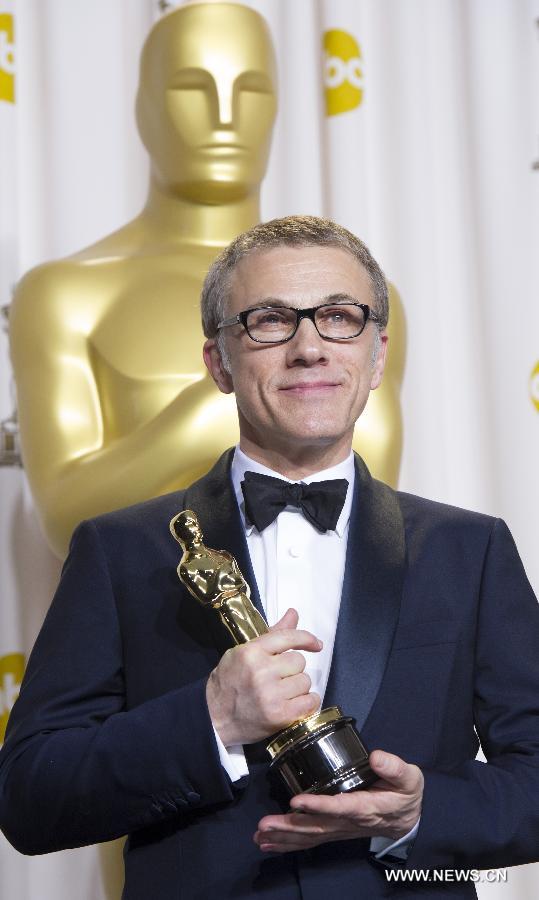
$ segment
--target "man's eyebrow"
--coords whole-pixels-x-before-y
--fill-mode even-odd
[[[283,300],[278,298],[268,297],[262,297],[252,302],[245,307],[245,310],[263,307],[286,307],[291,305]]]
[[[322,302],[322,304],[337,303],[359,303],[360,301],[357,297],[350,295],[346,293],[335,293],[327,296]]]
[[[244,310],[255,309],[253,308],[278,307],[291,308],[293,304],[280,298],[272,297],[264,297],[250,303]],[[358,298],[346,293],[335,293],[322,298],[319,302],[314,304],[315,307],[334,303],[359,303]]]

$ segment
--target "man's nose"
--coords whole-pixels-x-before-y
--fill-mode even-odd
[[[328,344],[319,334],[313,321],[306,318],[300,320],[298,327],[294,336],[287,344],[287,361],[289,365],[294,365],[298,364],[311,365],[328,360]]]

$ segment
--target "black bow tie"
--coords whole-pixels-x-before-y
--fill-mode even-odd
[[[348,483],[347,479],[337,479],[315,482],[310,484],[285,482],[281,479],[246,471],[241,485],[245,501],[245,508],[248,520],[261,532],[276,519],[280,512],[288,505],[299,508],[310,523],[321,532],[335,529],[346,498]]]

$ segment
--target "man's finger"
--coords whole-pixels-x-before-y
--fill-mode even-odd
[[[289,675],[282,680],[279,690],[280,696],[285,700],[290,700],[299,696],[310,694],[311,684],[311,680],[309,676],[303,673],[296,675]]]
[[[271,654],[279,654],[291,649],[306,650],[313,652],[318,652],[322,647],[322,642],[310,632],[302,630],[283,629],[274,631],[257,638],[257,643],[267,652]]]
[[[304,673],[306,666],[306,660],[304,654],[295,650],[290,650],[285,653],[279,654],[278,665],[279,673],[281,677],[294,676],[301,673]]]
[[[269,839],[273,835],[288,833],[310,835],[315,835],[322,834],[324,830],[322,823],[310,816],[290,813],[278,816],[268,816],[261,819],[258,825],[258,829],[257,834],[267,836]]]
[[[397,790],[405,792],[416,790],[421,779],[421,773],[417,766],[407,763],[399,757],[393,754],[380,750],[374,750],[369,757],[369,763],[372,769],[378,776]]]
[[[313,816],[325,816],[337,819],[355,816],[358,814],[358,808],[363,802],[362,792],[354,792],[334,795],[310,794],[295,795],[290,802],[290,807],[293,813],[300,813],[307,814],[306,818],[310,819]]]
[[[293,608],[289,608],[284,614],[269,630],[271,632],[286,629],[296,629],[299,621],[299,613]]]

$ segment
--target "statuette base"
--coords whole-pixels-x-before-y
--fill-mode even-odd
[[[267,747],[272,760],[270,770],[273,774],[277,773],[284,781],[292,796],[301,793],[334,794],[365,789],[371,786],[378,778],[368,764],[368,751],[354,726],[354,719],[343,715],[339,707],[330,707],[302,721],[294,723],[276,736]]]

